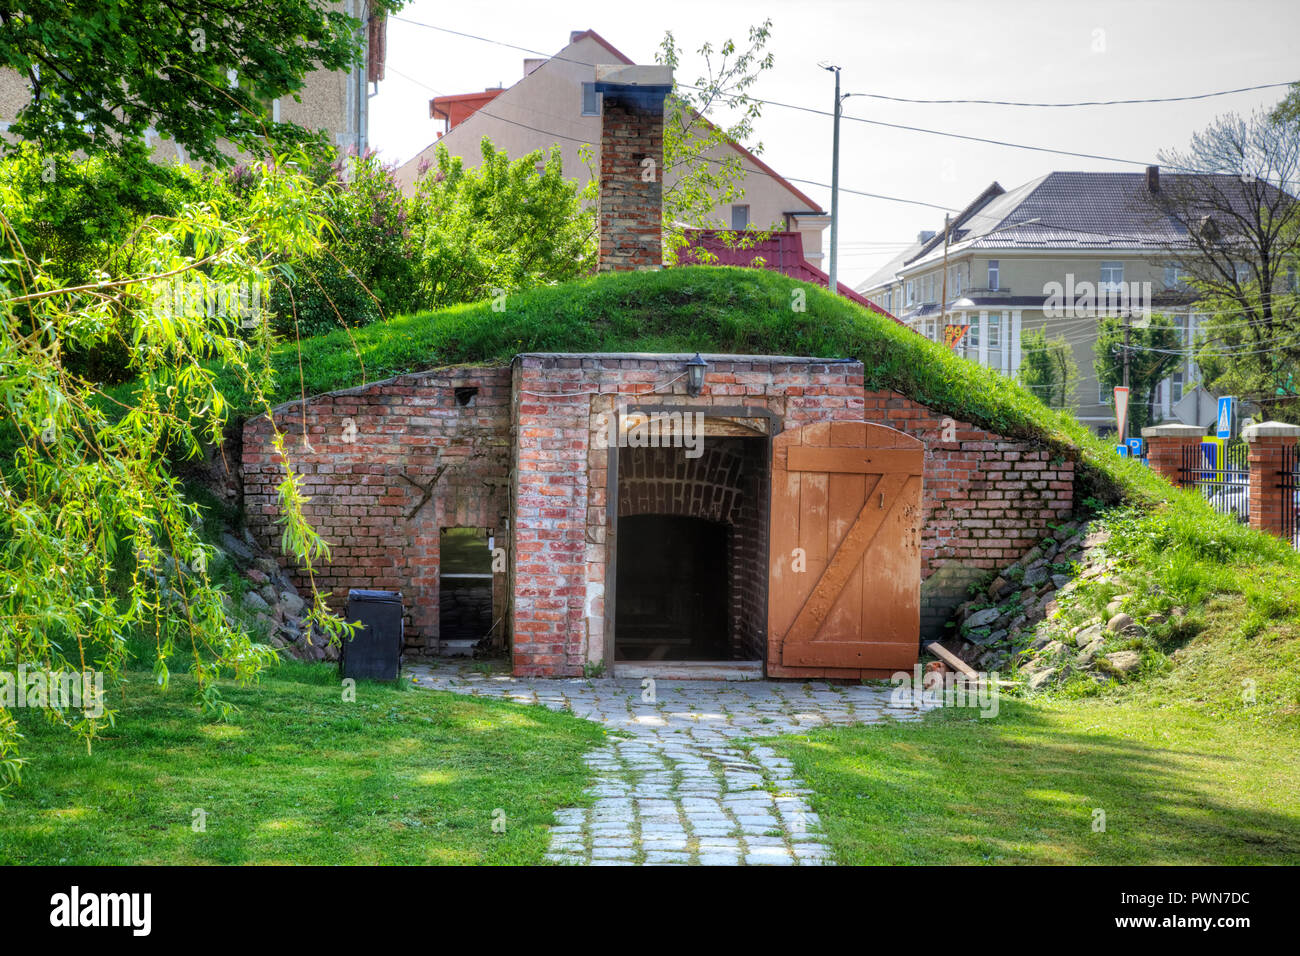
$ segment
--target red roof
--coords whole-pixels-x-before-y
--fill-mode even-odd
[[[718,265],[756,267],[755,258],[763,257],[762,267],[801,281],[828,287],[829,275],[808,262],[804,256],[801,233],[791,231],[770,232],[767,239],[754,243],[750,248],[732,248],[721,237],[722,231],[686,229],[688,248],[679,255],[683,265],[699,261],[691,254],[691,248],[702,248],[716,256]],[[839,294],[870,310],[904,325],[899,319],[841,282],[837,283]]]
[[[472,114],[505,91],[501,88],[494,88],[475,93],[441,96],[431,99],[429,105],[431,118],[442,118],[448,121],[448,130],[453,129]]]

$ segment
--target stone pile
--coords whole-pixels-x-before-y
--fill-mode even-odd
[[[267,635],[267,642],[289,657],[307,661],[338,660],[338,647],[329,647],[319,635],[309,642],[308,637],[309,626],[303,621],[309,605],[275,560],[260,549],[246,529],[239,537],[227,531],[221,535],[219,547],[225,557],[232,562],[248,585],[239,602],[243,615],[258,629]]]
[[[967,663],[982,671],[1016,671],[1029,691],[1041,690],[1081,672],[1099,683],[1109,683],[1135,675],[1144,659],[1141,651],[1115,645],[1134,644],[1146,636],[1148,628],[1123,611],[1131,595],[1119,594],[1108,606],[1105,613],[1069,627],[1058,613],[1058,604],[1079,587],[1112,584],[1117,572],[1104,547],[1110,535],[1084,522],[1067,522],[1010,566],[1002,570],[980,593],[957,608],[953,618],[954,633],[941,643]],[[1146,617],[1147,627],[1165,623],[1163,614]],[[1186,612],[1181,608],[1172,609],[1176,617]]]

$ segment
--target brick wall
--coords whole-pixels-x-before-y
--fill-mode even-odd
[[[1288,463],[1287,451],[1296,445],[1295,435],[1261,434],[1251,433],[1249,437],[1249,523],[1252,528],[1286,538],[1294,536],[1294,529],[1289,528],[1283,513],[1294,513],[1294,500],[1289,505],[1285,500],[1285,494],[1295,495],[1290,486],[1284,488],[1283,475]],[[1276,423],[1266,423],[1277,428]]]
[[[508,502],[510,369],[506,368],[464,368],[401,377],[360,388],[309,399],[305,411],[307,445],[303,444],[303,405],[296,402],[275,409],[275,423],[286,435],[286,450],[308,498],[305,513],[330,546],[332,558],[316,568],[316,586],[331,593],[330,605],[342,609],[349,588],[372,588],[403,591],[406,613],[407,658],[430,656],[438,634],[438,558],[440,529],[448,527],[489,528],[503,545]],[[249,527],[263,545],[278,552],[280,534],[276,488],[284,476],[284,465],[271,446],[271,422],[264,415],[245,424],[243,439],[244,502]],[[504,612],[506,590],[502,576],[497,585],[499,612]],[[306,586],[305,575],[298,569],[295,583]]]
[[[310,400],[306,406],[308,448],[301,447],[302,407],[292,402],[274,414],[310,501],[306,511],[332,547],[332,561],[318,568],[317,581],[340,607],[349,587],[403,590],[408,611],[408,658],[429,655],[438,630],[438,539],[442,527],[487,527],[511,553],[508,577],[498,578],[496,617],[506,616],[516,674],[575,675],[606,659],[605,588],[609,559],[609,438],[616,408],[701,410],[710,416],[706,455],[692,471],[655,473],[653,461],[621,450],[625,499],[614,503],[621,514],[645,508],[671,512],[682,494],[731,525],[733,651],[742,656],[765,644],[767,554],[753,543],[767,540],[767,448],[770,435],[818,420],[873,420],[925,440],[922,635],[936,637],[973,579],[1014,561],[1073,507],[1073,467],[1028,442],[1012,441],[963,422],[952,422],[896,392],[863,392],[861,364],[759,357],[714,358],[701,396],[689,397],[681,374],[684,357],[519,355],[511,368],[456,368],[400,378]],[[269,421],[249,421],[243,436],[244,495],[250,528],[268,546],[278,541],[276,487],[284,473],[271,448]],[[465,405],[457,401],[457,388],[479,390]],[[352,442],[347,440],[347,418],[356,426]]]
[[[723,418],[740,418],[767,434],[782,422],[786,428],[821,419],[858,420],[862,414],[862,366],[855,362],[834,363],[761,357],[712,360],[703,393],[695,398],[688,397],[682,373],[685,357],[664,359],[641,356],[531,355],[516,357],[515,401],[517,493],[514,516],[517,558],[513,607],[513,655],[516,674],[581,674],[584,664],[605,661],[605,575],[609,554],[607,506],[610,450],[603,442],[618,406],[699,410]],[[746,614],[760,600],[751,595]]]

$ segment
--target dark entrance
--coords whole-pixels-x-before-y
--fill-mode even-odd
[[[488,529],[459,527],[442,529],[440,536],[439,595],[439,649],[441,654],[467,655],[492,631],[494,606],[491,541]]]
[[[728,594],[727,525],[699,518],[652,514],[623,516],[619,521],[616,608],[617,659],[627,661],[668,660],[723,660],[729,658],[727,598]]]

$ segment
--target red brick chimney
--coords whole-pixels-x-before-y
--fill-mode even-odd
[[[598,213],[599,225],[598,271],[654,270],[662,266],[662,192],[664,101],[672,86],[672,68],[665,66],[599,65],[595,67],[595,90],[603,94]]]

